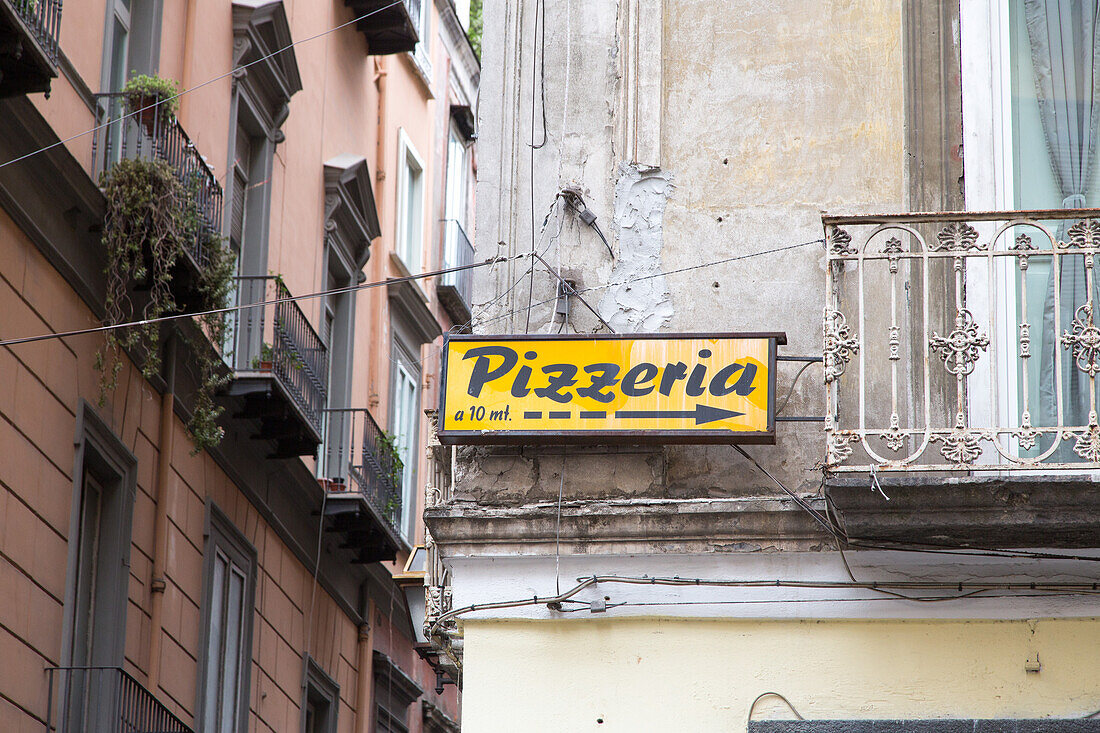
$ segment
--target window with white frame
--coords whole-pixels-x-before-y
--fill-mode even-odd
[[[418,9],[416,19],[418,36],[419,40],[413,53],[415,62],[420,68],[426,79],[430,84],[431,68],[430,41],[432,0],[419,0],[412,4]]]
[[[468,246],[468,237],[466,230],[468,167],[466,141],[453,123],[450,127],[448,142],[445,211],[446,226],[445,231],[444,261],[447,268],[463,264],[460,247]]]
[[[397,212],[396,251],[409,271],[415,274],[420,272],[423,242],[424,194],[424,166],[422,160],[403,130],[399,134],[399,170]]]
[[[418,381],[411,366],[399,346],[396,350],[399,354],[392,372],[393,408],[391,412],[391,432],[398,455],[402,463],[401,484],[400,488],[402,512],[400,526],[402,532],[411,539],[415,533],[416,477],[418,446],[418,422],[417,417],[419,404]]]
[[[963,3],[961,16],[966,202],[969,210],[1082,208],[1100,206],[1100,87],[1093,81],[1100,76],[1100,13],[1095,3],[1070,0],[1011,0],[1005,3]],[[1057,275],[1059,297],[1055,299],[1055,272],[1048,239],[1032,228],[1016,227],[1038,250],[1022,274],[1006,264],[997,274],[997,291],[1006,293],[1006,302],[988,306],[998,312],[999,338],[1011,349],[1020,323],[1030,324],[1034,369],[994,377],[1004,383],[999,404],[993,407],[1005,418],[1018,417],[1026,394],[1030,421],[1037,426],[1085,425],[1091,396],[1087,376],[1074,367],[1072,359],[1062,358],[1060,388],[1053,363],[1060,335],[1054,325],[1056,312],[1065,330],[1079,304],[1100,297],[1100,278],[1089,294],[1084,257],[1061,257]],[[1062,241],[1072,220],[1046,222],[1050,230]],[[1066,443],[1049,459],[1060,463],[1077,460]],[[1036,455],[1046,448],[1040,444],[1030,451]]]

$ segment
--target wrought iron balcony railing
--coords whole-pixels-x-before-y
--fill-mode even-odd
[[[1100,372],[1100,334],[1096,314],[1100,286],[1094,266],[1100,247],[1100,209],[823,217],[827,252],[824,358],[826,389],[826,469],[833,472],[881,470],[926,471],[1084,470],[1100,468],[1100,429],[1097,418],[1097,376]]]
[[[396,530],[400,523],[402,507],[401,483],[402,463],[391,440],[377,423],[368,409],[363,408],[326,409],[327,421],[324,472],[329,480],[329,489],[338,492],[355,492],[361,494],[374,509]]]
[[[472,315],[471,307],[473,278],[471,268],[443,274],[436,289],[441,303],[454,323],[461,326],[468,325]],[[444,233],[444,268],[452,268],[471,265],[474,260],[474,249],[461,224],[455,219],[446,219]]]
[[[46,669],[48,676],[48,697],[46,731],[60,733],[83,733],[87,731],[117,731],[121,733],[194,733],[191,729],[159,702],[155,696],[128,673],[117,667],[52,667]]]
[[[468,266],[474,262],[474,249],[463,227],[457,220],[449,219],[445,221],[445,268],[450,268]],[[442,276],[442,282],[455,288],[467,305],[471,303],[472,291],[472,270],[467,269],[447,273]]]
[[[52,80],[58,76],[59,48],[59,34],[62,11],[62,0],[0,0],[0,99],[42,92],[49,96]]]
[[[57,65],[59,53],[59,35],[62,10],[62,0],[8,0],[16,12],[31,30],[39,44],[53,65]]]
[[[209,233],[219,235],[222,228],[223,192],[211,168],[205,161],[176,118],[158,114],[153,110],[130,114],[125,93],[106,93],[96,95],[97,105],[96,133],[93,139],[92,174],[96,179],[122,158],[156,158],[166,162],[189,195]],[[207,239],[199,236],[188,250],[197,268],[203,269],[209,264],[211,254],[204,245]]]
[[[322,412],[327,399],[328,359],[327,348],[296,301],[290,300],[291,294],[280,277],[272,276],[238,277],[237,306],[264,303],[270,304],[238,308],[229,319],[225,349],[226,361],[238,375],[274,376],[314,432],[319,436],[323,426]]]

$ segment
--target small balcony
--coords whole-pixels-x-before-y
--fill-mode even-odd
[[[148,690],[123,669],[115,667],[55,667],[47,669],[49,687],[46,730],[61,733],[82,733],[86,731],[124,731],[128,733],[193,733],[192,729],[173,714]]]
[[[275,446],[271,458],[288,458],[314,454],[322,439],[323,410],[327,397],[328,356],[327,348],[281,279],[275,276],[240,277],[235,305],[243,306],[229,320],[223,356],[234,372],[234,378],[228,389],[230,395],[241,399],[241,408],[234,417],[259,421],[259,430],[254,439],[270,441]]]
[[[1100,502],[1093,498],[1093,472],[1100,469],[1097,377],[1100,373],[1100,330],[1096,313],[1100,292],[1095,265],[1100,246],[1100,209],[824,217],[827,262],[824,313],[825,453],[826,489],[849,531],[882,539],[1001,546],[1094,546],[1100,532]]]
[[[395,559],[397,551],[407,546],[400,533],[402,514],[401,476],[402,464],[390,439],[365,408],[326,409],[326,439],[322,459],[322,483],[328,492],[324,511],[331,519],[331,529],[344,535],[343,548],[351,551],[359,564]]]
[[[423,5],[427,0],[407,0],[395,6],[391,0],[345,0],[345,4],[351,8],[358,20],[357,28],[367,38],[370,55],[386,55],[414,51],[419,40],[420,14],[426,10]]]
[[[473,269],[465,269],[443,274],[436,288],[437,297],[454,324],[459,325],[459,332],[468,332],[472,315],[471,305],[472,301]],[[464,229],[457,220],[447,218],[445,222],[444,237],[444,256],[445,268],[469,266],[474,263],[474,249]]]
[[[49,94],[52,79],[58,76],[57,67],[59,52],[59,35],[63,0],[0,0],[0,98],[42,92]]]
[[[159,115],[151,115],[145,121],[129,113],[125,93],[105,93],[96,95],[96,132],[93,140],[92,177],[97,179],[123,158],[140,159],[157,159],[165,161],[188,193],[209,234],[220,235],[223,209],[223,191],[212,170],[175,117],[164,119]],[[207,243],[209,238],[198,235],[186,250],[187,257],[178,263],[172,275],[172,289],[178,305],[186,311],[194,304],[201,273],[210,265],[212,254]]]

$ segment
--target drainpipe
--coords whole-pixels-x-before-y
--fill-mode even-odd
[[[158,446],[159,450],[154,500],[155,506],[153,545],[153,566],[150,586],[151,598],[151,621],[150,654],[148,673],[148,687],[155,695],[159,683],[160,663],[163,634],[163,607],[166,584],[165,576],[167,559],[168,509],[169,484],[174,432],[173,428],[176,355],[176,333],[171,333],[168,337],[165,348],[165,361],[167,365],[166,387],[161,400]]]
[[[358,669],[356,705],[356,722],[355,729],[356,733],[372,733],[371,724],[373,680],[373,628],[371,622],[374,611],[374,602],[368,598],[366,606],[367,612],[363,621],[358,630]]]
[[[378,95],[377,110],[376,153],[374,195],[377,209],[380,213],[386,211],[383,202],[384,192],[386,136],[385,128],[387,87],[386,83],[388,74],[386,66],[385,57],[375,57],[375,72],[373,80],[376,86]]]
[[[184,35],[184,40],[182,52],[182,72],[181,86],[183,90],[190,90],[192,76],[191,67],[194,46],[197,5],[197,0],[186,0]],[[181,115],[186,119],[190,104],[190,94],[184,94],[180,99]]]
[[[387,135],[386,126],[388,65],[385,57],[375,57],[375,68],[374,81],[378,94],[377,115],[375,177],[373,186],[376,208],[378,212],[383,241],[387,238],[385,233],[388,229],[386,222],[387,210],[385,203],[385,194]],[[379,290],[368,294],[374,321],[371,325],[375,334],[387,334],[385,293]],[[383,349],[374,349],[370,366],[369,393],[381,392],[378,385],[385,372]],[[373,268],[374,280],[382,280],[387,276],[388,256],[377,256],[371,258],[374,262]]]

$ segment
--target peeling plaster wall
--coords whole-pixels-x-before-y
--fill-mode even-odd
[[[673,315],[672,301],[665,278],[662,274],[663,230],[663,216],[667,201],[673,189],[669,174],[653,168],[644,168],[636,164],[620,163],[615,190],[614,230],[618,238],[617,256],[609,281],[617,284],[605,290],[597,308],[601,316],[618,332],[656,332],[667,324]]]

